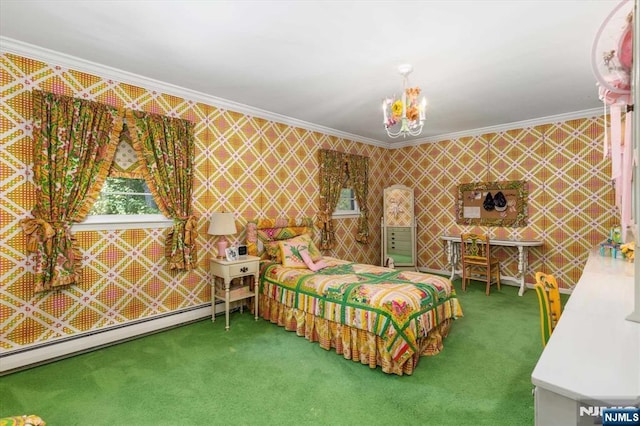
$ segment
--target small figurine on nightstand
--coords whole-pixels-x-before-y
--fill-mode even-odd
[[[611,257],[615,258],[617,257],[617,253],[620,249],[620,245],[622,242],[622,235],[620,226],[615,226],[610,229],[609,239],[608,237],[607,241],[600,244],[600,253],[603,257],[605,254],[605,250],[609,248]]]

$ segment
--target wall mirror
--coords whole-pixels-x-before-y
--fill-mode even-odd
[[[528,194],[528,185],[526,181],[503,181],[499,182],[482,182],[462,184],[458,185],[458,198],[456,206],[456,220],[457,224],[472,225],[514,227],[526,226],[528,216],[527,206]]]

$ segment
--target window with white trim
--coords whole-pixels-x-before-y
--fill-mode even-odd
[[[127,215],[150,214],[161,214],[161,213],[144,179],[116,177],[107,177],[99,196],[95,203],[90,210],[89,215]]]
[[[340,197],[337,204],[336,208],[332,216],[335,217],[348,217],[359,216],[360,211],[355,194],[354,190],[350,187],[346,187],[341,190]]]
[[[162,228],[172,226],[173,221],[163,215],[154,200],[151,192],[140,170],[141,166],[134,151],[130,137],[125,125],[115,154],[114,161],[97,200],[82,223],[72,225],[74,230],[132,229],[151,228]]]

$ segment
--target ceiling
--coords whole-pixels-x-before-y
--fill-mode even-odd
[[[591,46],[598,27],[619,1],[542,1],[208,1],[62,1],[0,0],[0,35],[9,38],[219,98],[352,135],[365,140],[384,143],[417,141],[431,137],[601,107],[590,63]],[[427,120],[423,133],[418,138],[389,139],[382,125],[381,99],[401,92],[402,80],[396,67],[404,62],[414,65],[409,84],[420,86],[428,101]]]

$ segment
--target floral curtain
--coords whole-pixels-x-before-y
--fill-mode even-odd
[[[320,248],[324,250],[333,249],[335,245],[334,225],[331,217],[339,200],[341,191],[346,181],[350,183],[354,191],[360,210],[356,240],[365,244],[369,242],[368,212],[367,200],[368,196],[368,157],[321,149],[319,153],[320,175],[320,209],[317,215],[318,219],[318,226],[321,231],[321,239]]]
[[[32,213],[34,217],[22,220],[21,225],[26,235],[26,245],[28,253],[36,253],[35,278],[35,291],[39,292],[80,282],[81,255],[70,230],[71,223],[83,221],[98,196],[111,165],[122,127],[122,117],[117,109],[104,104],[33,90],[34,183],[36,194],[36,203]]]
[[[367,203],[368,191],[368,157],[356,155],[348,155],[348,167],[349,179],[353,188],[360,211],[360,215],[358,219],[358,226],[357,230],[356,241],[366,244],[369,242],[368,211]]]
[[[317,215],[318,223],[321,233],[320,250],[327,250],[335,248],[335,240],[334,227],[332,216],[340,197],[341,190],[345,182],[346,176],[346,161],[347,155],[341,152],[321,149],[319,152],[319,158],[320,170],[319,174],[320,184],[320,208]]]
[[[170,269],[189,270],[196,268],[197,264],[196,239],[197,235],[197,219],[192,213],[191,197],[192,198],[194,150],[193,124],[188,121],[179,119],[136,111],[127,110],[126,118],[134,148],[143,167],[143,173],[156,202],[164,215],[173,219],[174,224],[167,234],[165,254],[168,259]]]

